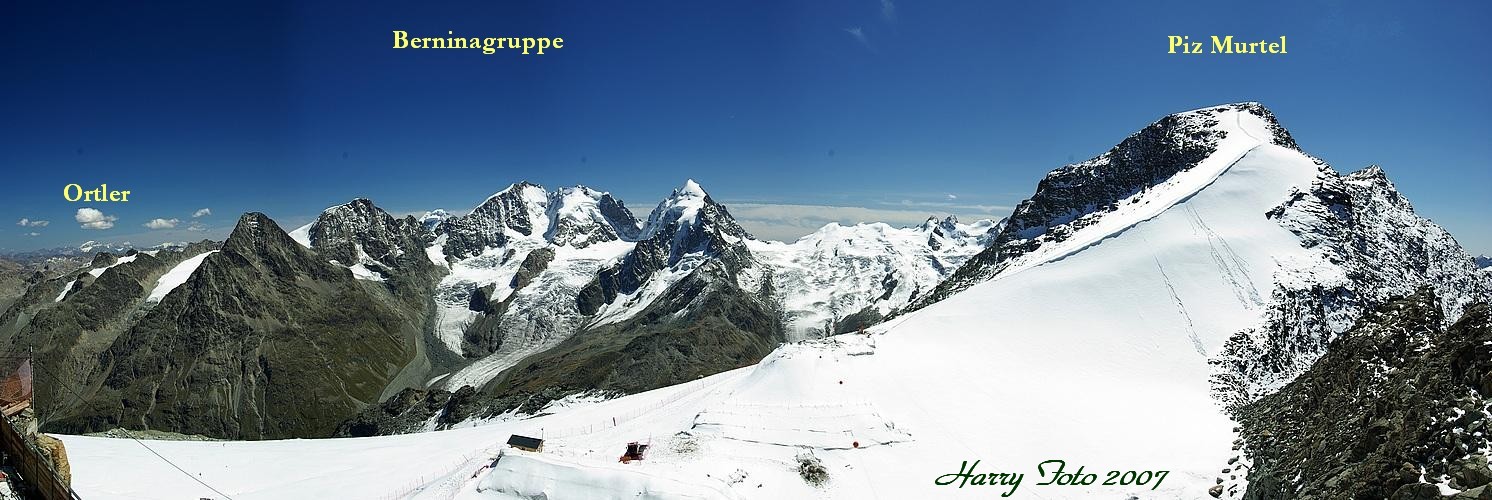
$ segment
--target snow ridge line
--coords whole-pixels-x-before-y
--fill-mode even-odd
[[[1087,241],[1080,244],[1071,239],[1065,241],[1070,248],[1032,262],[1025,262],[1016,267],[1008,268],[980,284],[988,283],[1008,277],[1042,265],[1063,260],[1091,247],[1101,244],[1105,240],[1118,236],[1142,223],[1147,222],[1159,216],[1175,206],[1185,202],[1214,184],[1220,177],[1229,171],[1247,155],[1267,143],[1249,133],[1241,124],[1241,117],[1235,113],[1236,128],[1242,133],[1255,141],[1254,145],[1234,156],[1224,167],[1220,169],[1198,188],[1185,196],[1181,197],[1166,205],[1142,215],[1131,223],[1100,236],[1087,238]],[[924,307],[898,317],[903,321],[887,328],[883,332],[888,333],[897,329],[905,320],[925,311],[929,307]]]
[[[1257,144],[1240,153],[1224,167],[1211,177],[1208,181],[1192,192],[1160,208],[1143,215],[1129,224],[1097,237],[1090,237],[1085,243],[1068,245],[1075,247],[1059,252],[1055,252],[1052,256],[1033,262],[1023,263],[1018,267],[1001,273],[989,281],[1000,279],[1049,263],[1059,261],[1072,256],[1086,249],[1100,244],[1105,240],[1118,236],[1137,226],[1142,223],[1150,221],[1176,206],[1187,201],[1216,182],[1217,179],[1227,172],[1245,156],[1264,144]]]

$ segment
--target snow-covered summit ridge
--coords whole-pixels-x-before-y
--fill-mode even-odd
[[[638,230],[635,216],[618,200],[607,193],[580,186],[550,192],[536,184],[524,181],[515,184],[489,197],[468,214],[446,218],[433,227],[434,234],[446,236],[442,251],[445,256],[460,259],[480,255],[485,249],[505,247],[510,239],[529,239],[582,247],[596,242],[634,239]]]
[[[1277,146],[1300,152],[1294,140],[1268,109],[1257,103],[1247,102],[1204,108],[1167,115],[1128,137],[1105,153],[1085,161],[1060,167],[1047,174],[1038,184],[1036,192],[1018,205],[988,246],[934,292],[919,300],[915,307],[921,307],[1004,273],[1035,266],[1091,245],[1116,232],[1153,217],[1206,187],[1245,154],[1263,145]]]
[[[698,220],[703,212],[706,222],[721,224],[726,232],[738,237],[749,237],[723,206],[715,202],[700,185],[689,178],[682,186],[673,190],[670,196],[658,204],[651,213],[640,237],[645,240],[653,237],[660,232],[675,230],[681,228],[687,231],[697,226]]]

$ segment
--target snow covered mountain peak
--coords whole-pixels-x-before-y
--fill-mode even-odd
[[[924,231],[932,231],[936,230],[946,222],[950,222],[956,224],[957,220],[954,216],[950,215],[945,219],[941,220],[931,214],[923,223],[918,226],[918,228]]]
[[[1039,182],[1035,193],[1017,206],[987,247],[935,291],[913,306],[922,307],[1010,270],[1027,268],[1098,242],[1111,233],[1153,217],[1206,187],[1245,155],[1261,147],[1281,147],[1303,155],[1292,138],[1268,109],[1257,103],[1248,102],[1209,107],[1167,115],[1136,132],[1106,152],[1092,159],[1054,169]]]
[[[503,198],[523,197],[524,196],[533,197],[535,193],[544,193],[544,188],[537,184],[525,180],[513,183],[501,190],[488,197],[483,203],[478,206],[476,210],[496,199]]]
[[[713,203],[703,188],[690,178],[682,187],[674,189],[669,197],[659,203],[650,216],[644,237],[650,236],[658,231],[660,224],[666,224],[671,221],[678,221],[683,225],[692,225],[698,211],[708,203]]]
[[[1191,133],[1188,129],[1193,129],[1199,124],[1222,132],[1224,137],[1229,133],[1238,133],[1241,129],[1253,139],[1300,151],[1299,147],[1288,131],[1279,122],[1275,114],[1261,103],[1249,101],[1200,108],[1173,114],[1158,120],[1156,124],[1171,122],[1179,126],[1176,132]],[[1228,114],[1234,114],[1233,121],[1216,119]]]
[[[639,224],[634,215],[623,204],[608,193],[599,191],[583,186],[561,188],[548,195],[546,215],[549,221],[549,229],[543,237],[555,245],[583,248],[595,242],[621,240],[634,242],[640,230]]]
[[[453,216],[449,212],[443,209],[434,209],[426,212],[418,218],[421,226],[428,232],[432,232],[441,222]]]
[[[698,183],[689,178],[681,187],[674,190],[671,195],[656,206],[643,229],[640,239],[652,238],[661,232],[676,235],[692,232],[696,228],[715,228],[736,239],[750,238],[749,234],[730,215],[724,206],[716,203]]]
[[[674,196],[683,196],[703,198],[703,197],[707,196],[702,187],[692,179],[686,179],[684,185],[674,191]]]

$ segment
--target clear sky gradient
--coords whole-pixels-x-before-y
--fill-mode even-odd
[[[1379,163],[1422,213],[1447,227],[1472,253],[1492,253],[1492,139],[1492,63],[1484,41],[1492,11],[1486,2],[1050,2],[770,1],[741,2],[361,2],[345,5],[311,2],[97,2],[8,2],[0,8],[4,147],[0,149],[0,249],[21,250],[102,241],[144,244],[224,236],[240,212],[264,211],[288,229],[308,221],[325,207],[363,196],[398,214],[440,208],[462,212],[513,181],[528,180],[550,187],[583,184],[613,192],[642,214],[687,178],[695,179],[767,237],[790,238],[826,221],[877,218],[901,224],[932,214],[1000,218],[1050,169],[1096,155],[1163,114],[1227,102],[1258,100],[1271,108],[1304,148],[1344,172]],[[565,48],[540,56],[460,50],[392,50],[392,29],[423,36],[563,36]],[[1167,34],[1203,39],[1214,34],[1257,40],[1289,36],[1289,55],[1167,55]],[[61,199],[64,184],[131,189],[130,203],[76,204]],[[84,229],[75,212],[84,205],[101,210],[109,229]],[[151,219],[176,220],[174,229],[148,229]]]

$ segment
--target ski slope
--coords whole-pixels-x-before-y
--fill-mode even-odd
[[[1230,111],[1218,124],[1230,132],[1212,158],[1073,237],[962,293],[859,334],[784,345],[757,365],[654,391],[571,408],[534,418],[434,433],[354,439],[150,443],[153,448],[235,499],[332,498],[502,499],[507,498],[855,498],[996,497],[1009,487],[933,485],[935,478],[958,471],[963,461],[981,460],[978,471],[1026,474],[1010,498],[1205,498],[1232,455],[1233,423],[1210,396],[1208,359],[1233,332],[1257,323],[1281,262],[1320,266],[1292,234],[1263,216],[1294,188],[1308,186],[1320,171],[1310,157],[1269,143],[1266,125],[1254,115]],[[76,488],[84,498],[218,498],[129,440],[60,436],[67,443]],[[1037,464],[1054,458],[1099,474],[1109,470],[1169,471],[1160,486],[1038,486]],[[511,432],[546,437],[543,454],[508,450],[495,466],[486,469]],[[796,457],[808,452],[823,462],[830,480],[813,487],[797,476]],[[616,461],[628,441],[650,441],[655,447],[644,461],[622,464]]]

